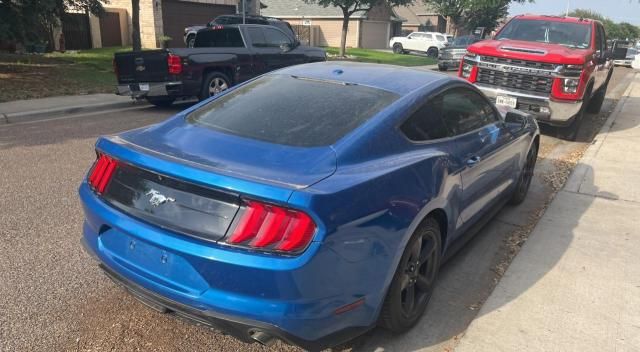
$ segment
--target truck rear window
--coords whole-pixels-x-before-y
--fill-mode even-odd
[[[338,82],[314,80],[284,75],[271,74],[261,77],[207,104],[186,116],[188,122],[208,127],[218,131],[277,144],[305,147],[324,146],[332,144],[393,102],[398,99],[398,95],[387,91],[364,86],[343,84]]]
[[[495,38],[497,40],[507,39],[557,44],[578,48],[588,48],[591,43],[591,22],[580,23],[564,22],[545,20],[535,20],[513,19],[499,32]]]
[[[238,28],[225,28],[221,29],[205,29],[198,32],[195,40],[194,47],[244,47],[244,43]]]

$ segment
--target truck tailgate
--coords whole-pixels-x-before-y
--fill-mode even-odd
[[[168,64],[167,60],[169,53],[167,50],[155,50],[151,51],[127,52],[120,53],[116,53],[114,57],[114,63],[117,74],[118,83],[158,82],[169,81],[171,78],[168,72]]]

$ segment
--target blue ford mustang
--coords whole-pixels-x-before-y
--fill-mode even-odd
[[[343,63],[320,63],[291,67],[259,77],[180,113],[162,123],[97,140],[97,160],[79,189],[86,216],[83,243],[107,274],[150,307],[220,329],[244,341],[268,344],[277,339],[312,350],[325,348],[345,341],[379,324],[394,332],[406,331],[418,321],[429,301],[441,262],[507,202],[523,202],[531,181],[539,143],[539,131],[534,119],[517,112],[500,112],[471,84],[437,73],[390,66]]]

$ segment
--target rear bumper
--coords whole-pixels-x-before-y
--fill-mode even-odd
[[[183,83],[179,81],[176,82],[161,82],[143,83],[121,84],[117,84],[117,95],[130,96],[137,98],[152,97],[175,96],[184,96],[183,87]],[[144,85],[148,85],[148,89],[146,89]]]
[[[84,181],[79,190],[86,217],[83,229],[83,243],[87,251],[94,257],[109,276],[150,307],[226,332],[245,342],[253,342],[252,336],[256,331],[311,350],[318,350],[340,344],[370,329],[376,320],[380,298],[377,291],[368,296],[348,290],[341,282],[348,279],[343,273],[358,269],[321,243],[315,241],[301,256],[284,258],[263,255],[225,248],[172,233],[121,213],[96,196]],[[340,314],[335,313],[337,309],[360,298],[365,298],[365,303],[356,309]]]
[[[614,60],[613,63],[614,65],[619,66],[624,66],[631,67],[632,64],[634,60],[632,59],[627,59],[623,60]]]
[[[310,351],[320,351],[333,346],[338,343],[347,341],[355,336],[361,335],[373,327],[353,328],[348,328],[334,333],[317,340],[311,341],[302,339],[283,330],[274,325],[252,320],[221,314],[211,310],[199,309],[185,305],[154,293],[150,291],[112,270],[101,262],[99,266],[107,277],[120,286],[142,303],[159,312],[171,315],[197,325],[203,325],[228,334],[245,343],[251,343],[258,342],[262,344],[269,345],[278,339],[292,345],[296,345]],[[84,238],[82,243],[86,251],[99,260],[91,251]]]
[[[497,87],[476,83],[475,85],[488,97],[495,102],[497,95],[504,95],[514,97],[518,99],[517,109],[532,115],[541,123],[557,126],[565,126],[570,124],[575,116],[582,110],[583,101],[554,101],[549,96],[537,95],[528,93],[502,89]],[[543,111],[539,108],[547,108],[548,112]]]

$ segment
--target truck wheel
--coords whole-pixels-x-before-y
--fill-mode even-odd
[[[403,54],[405,53],[403,48],[402,44],[398,43],[395,43],[393,46],[393,52],[396,54]]]
[[[205,77],[203,81],[203,85],[200,96],[199,95],[199,100],[204,100],[215,95],[220,93],[228,89],[231,85],[230,80],[227,76],[220,72],[209,72]]]
[[[193,48],[195,44],[195,35],[191,35],[187,37],[187,47],[189,48]]]
[[[438,65],[439,72],[440,71],[447,71],[448,69],[448,67],[444,65]]]
[[[608,76],[605,83],[601,86],[597,93],[592,97],[587,108],[587,112],[596,114],[600,112],[601,109],[606,96],[606,93],[608,86],[612,74],[612,70]]]
[[[145,99],[151,104],[158,107],[168,107],[172,105],[175,100],[174,98],[166,97],[146,97]]]
[[[430,217],[425,220],[413,234],[406,247],[387,293],[380,316],[380,325],[395,333],[405,332],[415,325],[424,312],[431,297],[439,269],[441,258],[441,232],[440,227],[436,219]]]
[[[433,58],[437,58],[438,56],[438,49],[434,47],[432,47],[427,50],[427,56]]]
[[[559,128],[559,138],[569,141],[575,141],[578,135],[579,130],[586,111],[590,103],[591,88],[585,93],[585,99],[582,106],[581,110],[577,113],[572,122],[568,125],[564,127]]]

